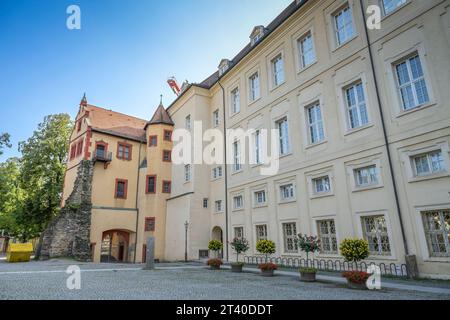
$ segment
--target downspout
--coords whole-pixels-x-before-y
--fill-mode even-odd
[[[388,162],[390,170],[390,174],[393,186],[396,208],[398,215],[400,226],[404,249],[406,258],[406,262],[408,271],[408,276],[413,277],[417,276],[416,272],[418,273],[417,269],[417,265],[414,261],[415,266],[410,266],[410,260],[408,256],[410,255],[406,237],[404,224],[402,216],[398,193],[392,158],[390,148],[384,117],[380,95],[377,76],[375,70],[373,55],[369,35],[363,3],[363,0],[360,0],[360,5],[364,28],[367,44],[371,69],[373,75],[376,95],[381,122],[383,132],[383,136],[387,154]],[[415,260],[415,256],[410,258]]]
[[[134,260],[133,258],[134,263],[136,263],[137,251],[138,233],[139,221],[139,216],[140,214],[138,206],[139,187],[140,181],[140,173],[141,153],[142,143],[140,143],[139,146],[139,154],[137,164],[137,174],[136,195],[135,199],[136,219],[136,225],[135,229],[136,231],[136,235],[134,253]]]
[[[226,221],[225,226],[226,231],[225,237],[226,257],[226,261],[229,261],[229,251],[228,247],[229,239],[228,213],[228,178],[227,155],[227,131],[226,122],[225,99],[225,91],[219,79],[218,83],[221,88],[222,92],[223,115],[223,129],[224,157],[224,176],[225,198],[225,217]]]

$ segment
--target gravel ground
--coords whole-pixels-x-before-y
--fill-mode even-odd
[[[160,299],[179,300],[240,300],[244,299],[255,300],[273,299],[284,300],[333,300],[337,299],[354,300],[410,300],[423,299],[450,300],[450,295],[444,295],[398,290],[362,291],[349,290],[343,285],[328,283],[303,283],[292,277],[286,276],[276,276],[272,278],[266,278],[253,273],[234,274],[226,270],[212,271],[197,264],[157,264],[157,270],[151,271],[141,270],[142,266],[138,265],[114,264],[86,264],[60,260],[53,260],[48,262],[34,262],[22,264],[10,264],[0,261],[0,299],[23,299],[27,300],[42,299],[46,300],[50,299],[111,300],[156,300]],[[81,290],[70,290],[65,286],[68,276],[65,272],[66,268],[73,263],[81,267]]]

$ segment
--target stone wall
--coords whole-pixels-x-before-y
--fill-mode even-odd
[[[91,216],[92,207],[91,196],[92,189],[93,163],[87,160],[83,160],[78,167],[77,177],[74,184],[73,192],[67,200],[59,215],[53,219],[41,237],[42,244],[39,259],[44,260],[59,257],[68,257],[73,258],[79,261],[91,261],[90,238]]]

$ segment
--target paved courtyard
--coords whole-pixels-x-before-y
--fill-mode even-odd
[[[450,300],[450,295],[439,293],[434,293],[389,289],[385,289],[378,291],[356,291],[347,289],[345,285],[324,281],[310,284],[300,282],[297,277],[287,276],[278,276],[271,278],[265,278],[253,273],[234,274],[227,270],[212,271],[199,264],[158,264],[155,271],[144,271],[140,265],[112,264],[86,264],[63,260],[54,260],[46,262],[35,262],[15,264],[7,264],[4,260],[0,260],[0,300],[11,299],[64,299],[99,300],[108,299],[125,300],[129,299],[146,300],[168,299],[173,300],[216,300],[221,299],[230,300],[253,299],[257,300],[264,299],[274,300],[281,299],[293,300],[300,299],[308,300],[312,299],[385,300],[402,300],[429,299]],[[81,290],[67,290],[66,282],[69,275],[65,273],[67,266],[77,264],[81,269]]]

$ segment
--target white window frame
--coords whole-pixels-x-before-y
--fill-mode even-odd
[[[232,167],[233,169],[233,173],[237,173],[242,171],[243,170],[242,157],[242,148],[241,141],[239,140],[237,140],[233,142],[233,151],[232,149],[233,155],[233,163]]]
[[[370,247],[370,242],[368,238],[371,237],[376,237],[376,242],[379,247],[378,251],[376,252],[372,250],[370,252],[370,257],[388,257],[392,256],[393,251],[392,242],[392,238],[390,234],[390,231],[387,218],[385,214],[379,213],[381,214],[360,215],[361,227],[362,234],[364,239],[369,242]],[[378,227],[376,232],[367,233],[366,224],[366,219],[376,219],[379,218],[383,218],[386,227],[386,231],[378,231]],[[389,250],[388,252],[383,251],[382,246],[382,242],[381,237],[386,236],[388,240]]]
[[[349,42],[356,37],[357,33],[356,32],[352,6],[351,3],[347,2],[346,4],[342,6],[337,10],[335,10],[332,14],[332,21],[334,36],[337,49],[338,48]],[[346,30],[351,27],[352,31],[352,34],[346,38],[342,40],[341,41],[339,31],[337,24],[337,17],[342,14],[342,16],[347,9],[350,11],[350,15],[351,19],[350,23],[346,23],[343,28],[346,35]]]
[[[305,107],[305,116],[307,128],[308,139],[308,143],[310,146],[320,144],[326,141],[325,127],[324,122],[324,118],[321,101],[317,101],[311,104],[310,104]],[[316,119],[312,122],[310,120],[310,110],[313,109],[318,110],[315,108],[318,108],[320,112],[321,118],[320,120]],[[311,130],[313,130],[314,134],[317,134],[319,137],[317,141],[313,141],[313,138]],[[317,117],[317,111],[315,111],[315,117]],[[320,133],[322,133],[322,137],[320,137]]]
[[[252,164],[253,165],[257,166],[262,164],[263,162],[263,152],[262,154],[263,149],[261,133],[261,129],[256,129],[252,134],[252,138],[253,152],[252,157],[253,155]]]
[[[423,177],[433,175],[435,175],[446,171],[445,161],[444,156],[442,150],[438,150],[432,151],[412,156],[411,159],[413,167],[415,177]],[[426,163],[428,167],[429,171],[424,173],[419,173],[417,170],[417,164],[416,160],[419,158],[423,158],[424,156],[426,159]],[[441,162],[441,168],[438,170],[433,171],[433,162],[431,155],[439,153],[441,159],[440,164]]]
[[[315,219],[318,238],[321,240],[321,246],[319,254],[322,256],[335,256],[339,254],[339,245],[337,228],[336,219],[333,217],[323,217],[321,218]],[[330,251],[324,251],[323,248],[324,240],[326,237],[329,241],[330,245]],[[321,224],[322,222],[326,222],[328,234],[322,234]],[[334,225],[334,233],[331,232],[331,221]],[[333,239],[335,239],[336,249],[337,250],[333,250]]]
[[[350,179],[349,183],[352,189],[352,192],[358,192],[372,189],[381,188],[383,187],[383,173],[381,169],[382,168],[381,161],[381,155],[374,155],[373,157],[364,159],[357,160],[350,163],[346,163],[347,174]],[[377,183],[360,186],[357,185],[357,181],[356,170],[363,169],[363,168],[372,167],[373,165],[376,169],[377,177],[378,180]]]
[[[192,169],[190,164],[188,164],[184,166],[184,182],[186,183],[191,182],[191,169]]]
[[[244,209],[245,208],[244,199],[244,195],[241,193],[237,194],[234,194],[232,198],[233,204],[233,211],[239,211]],[[240,206],[235,205],[237,204],[236,199],[237,199],[240,198],[240,202],[241,202]]]
[[[299,59],[298,63],[299,65],[299,69],[302,70],[307,68],[317,62],[317,56],[315,47],[314,38],[312,30],[309,30],[301,36],[297,41],[297,47],[299,55]],[[303,49],[303,44],[305,39],[307,39],[310,38],[311,40],[311,44],[312,48],[311,49],[308,53],[312,51],[313,56],[313,60],[306,64],[304,60],[305,53]]]
[[[347,129],[349,131],[354,131],[369,126],[371,122],[369,113],[367,100],[367,96],[364,83],[362,79],[358,79],[358,80],[342,88],[343,94],[346,117]],[[356,110],[357,121],[359,123],[353,127],[352,124],[350,111],[354,109]],[[348,97],[348,93],[350,90],[354,90],[355,104],[351,106],[349,104]],[[360,102],[360,98],[358,96],[357,87],[361,85],[361,90],[363,95],[364,100]],[[365,110],[367,121],[366,123],[362,123],[362,109],[364,106]]]
[[[255,208],[267,206],[268,200],[267,188],[262,188],[264,189],[255,189],[252,191],[253,199],[253,207]],[[262,202],[258,202],[258,194],[262,194],[264,199],[264,201]]]
[[[271,73],[272,81],[272,87],[273,89],[278,87],[285,83],[285,73],[284,60],[284,56],[282,52],[281,52],[271,59],[270,64]],[[282,62],[279,65],[278,62]],[[279,67],[280,69],[277,68]]]
[[[231,90],[230,95],[230,99],[231,103],[230,108],[230,114],[233,115],[240,113],[241,109],[240,96],[240,91],[239,86],[236,86],[235,88]]]
[[[218,167],[214,167],[211,171],[212,176],[212,180],[216,180],[222,178],[223,174],[223,171],[222,166],[216,166]]]
[[[259,70],[254,72],[250,75],[248,79],[249,85],[249,103],[253,103],[261,98],[261,78]],[[254,86],[255,83],[253,79],[258,79],[257,83],[258,85],[259,86]]]
[[[308,174],[307,175],[307,182],[309,190],[310,198],[311,199],[333,196],[334,196],[334,178],[333,167],[327,167]],[[316,192],[315,183],[315,179],[325,178],[323,177],[328,177],[330,190],[319,193]]]
[[[312,178],[312,185],[314,194],[317,195],[327,194],[331,192],[331,180],[328,174],[323,176],[314,178]],[[317,186],[317,182],[318,182],[321,181],[324,187],[324,189],[320,191],[318,191]],[[327,180],[328,182],[328,186],[327,184],[328,189],[325,188],[326,184],[325,186],[324,181]]]
[[[380,6],[382,9],[383,16],[388,16],[395,12],[408,3],[409,0],[387,0],[390,1],[398,1],[395,6],[395,7],[390,10],[391,11],[386,11],[386,9],[385,0],[380,0]]]
[[[396,86],[396,91],[399,99],[400,109],[402,113],[409,112],[412,110],[419,109],[422,107],[430,104],[432,100],[432,94],[431,94],[429,82],[426,75],[426,71],[424,67],[424,61],[422,55],[418,51],[414,51],[409,54],[398,60],[392,64],[393,69],[393,73]],[[402,95],[401,89],[408,87],[408,86],[412,88],[412,92],[414,105],[412,107],[406,108],[403,100]],[[419,102],[417,94],[417,90],[415,88],[415,84],[421,81],[424,82],[428,100],[422,103]],[[422,72],[422,76],[414,80],[411,68],[411,59],[418,57],[420,63]],[[405,62],[406,66],[409,80],[409,82],[400,85],[400,80],[398,76],[397,67]]]
[[[244,227],[242,226],[237,226],[233,227],[234,240],[235,239],[241,239],[245,238],[244,233]],[[236,231],[240,230],[240,232],[238,232]],[[240,237],[238,234],[240,233]]]
[[[289,131],[289,120],[287,116],[285,116],[275,121],[276,127],[278,131],[279,143],[279,152],[280,156],[284,156],[290,154],[291,152],[290,138]],[[280,126],[284,123],[285,123],[285,130]]]
[[[218,109],[214,111],[213,114],[212,119],[213,117],[213,127],[218,127],[220,124],[220,116],[219,109]]]
[[[295,240],[296,240],[297,236],[297,230],[298,230],[296,222],[283,222],[281,226],[282,227],[283,243],[283,250],[284,254],[298,254],[299,250],[298,246]],[[287,231],[286,227],[289,226],[294,230],[291,230],[292,235],[287,235]],[[291,240],[292,241],[293,249],[291,250],[288,249],[289,244],[289,240]]]
[[[216,200],[215,203],[215,212],[218,213],[222,213],[224,209],[223,206],[223,201],[221,200]]]
[[[254,230],[255,228],[255,236],[256,242],[260,241],[261,240],[267,240],[268,238],[268,225],[264,223],[260,223],[262,224],[256,224]],[[260,232],[261,231],[263,232]]]
[[[358,188],[365,188],[377,185],[379,184],[379,174],[377,166],[373,163],[372,165],[361,167],[354,169],[354,173],[355,185]],[[361,178],[365,178],[363,177],[367,177],[367,183],[361,183]],[[367,175],[363,176],[359,174],[364,171],[367,171]]]
[[[286,182],[288,183],[283,183],[279,184],[278,188],[279,192],[280,202],[283,203],[295,201],[296,197],[295,186],[294,182]],[[284,193],[287,187],[291,189],[288,192],[289,196],[287,197],[285,197],[286,194]]]

